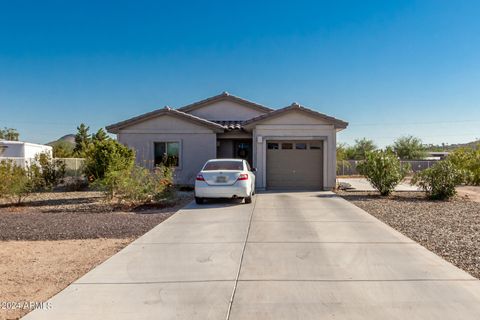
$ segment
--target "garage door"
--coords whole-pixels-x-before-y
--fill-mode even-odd
[[[267,141],[267,188],[272,189],[322,189],[323,185],[323,141]]]

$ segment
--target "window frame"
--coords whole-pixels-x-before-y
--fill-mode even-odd
[[[179,171],[182,167],[183,162],[182,155],[182,141],[180,140],[155,140],[157,141],[153,141],[153,165],[154,169],[157,165],[156,163],[155,165],[155,145],[161,143],[165,144],[165,151],[167,152],[168,148],[167,144],[170,143],[178,143],[178,165],[172,167]]]

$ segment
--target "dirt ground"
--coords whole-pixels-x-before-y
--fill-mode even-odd
[[[99,239],[77,240],[47,241],[1,241],[0,246],[0,300],[3,304],[0,310],[0,319],[15,319],[29,312],[29,309],[14,309],[6,308],[6,302],[43,302],[64,288],[84,274],[130,243],[133,239]]]
[[[0,202],[0,319],[16,319],[30,311],[27,302],[45,302],[52,296],[124,247],[129,243],[166,219],[193,199],[191,192],[179,193],[173,201],[159,205],[147,206],[124,212],[125,207],[116,207],[105,201],[102,192],[51,192],[31,195],[22,206],[12,206],[5,202]]]
[[[480,279],[480,203],[459,195],[448,201],[433,201],[426,199],[424,192],[397,192],[387,198],[371,192],[339,191],[338,194],[422,245],[467,272]]]
[[[461,186],[456,188],[459,196],[470,199],[471,200],[476,202],[480,202],[480,186]]]

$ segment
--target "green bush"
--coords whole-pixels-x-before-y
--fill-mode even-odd
[[[372,185],[375,188],[384,196],[389,195],[394,189],[405,177],[409,170],[409,168],[401,165],[401,163],[393,153],[388,151],[375,151],[365,154],[365,160],[358,164],[358,172],[365,176]]]
[[[60,160],[52,158],[50,154],[46,153],[41,153],[35,156],[35,160],[32,164],[30,168],[31,172],[35,177],[36,190],[43,190],[45,189],[50,190],[57,186],[64,177],[65,176],[66,166],[64,162]]]
[[[173,170],[169,167],[158,167],[152,172],[144,167],[134,166],[130,168],[122,161],[113,161],[109,167],[103,179],[98,180],[96,184],[101,186],[106,192],[110,199],[117,199],[131,204],[146,203],[154,201],[158,201],[171,196],[171,192],[173,192]]]
[[[108,169],[119,171],[125,170],[130,171],[134,164],[135,154],[133,150],[117,142],[118,141],[107,139],[109,140],[95,140],[90,144],[85,152],[84,172],[89,181],[92,182],[98,179],[104,179]]]
[[[38,174],[33,170],[29,168],[25,169],[8,160],[0,161],[0,198],[6,198],[11,201],[20,204],[31,192],[35,191],[38,181]]]
[[[447,158],[450,162],[454,164],[457,169],[464,172],[465,176],[465,183],[469,185],[473,185],[480,186],[480,147],[476,149],[472,148],[461,148],[456,150],[449,154]]]
[[[460,184],[461,184],[464,179],[464,172],[458,169],[454,163],[448,160],[441,160],[431,167],[415,174],[412,180],[412,184],[417,185],[427,193],[428,198],[436,200],[445,200],[453,197],[456,193],[455,187]]]

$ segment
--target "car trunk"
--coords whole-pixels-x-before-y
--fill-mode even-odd
[[[232,185],[236,182],[238,177],[241,173],[239,171],[227,170],[217,170],[213,171],[202,171],[202,174],[206,183],[209,185],[215,185],[219,186],[226,185]]]

